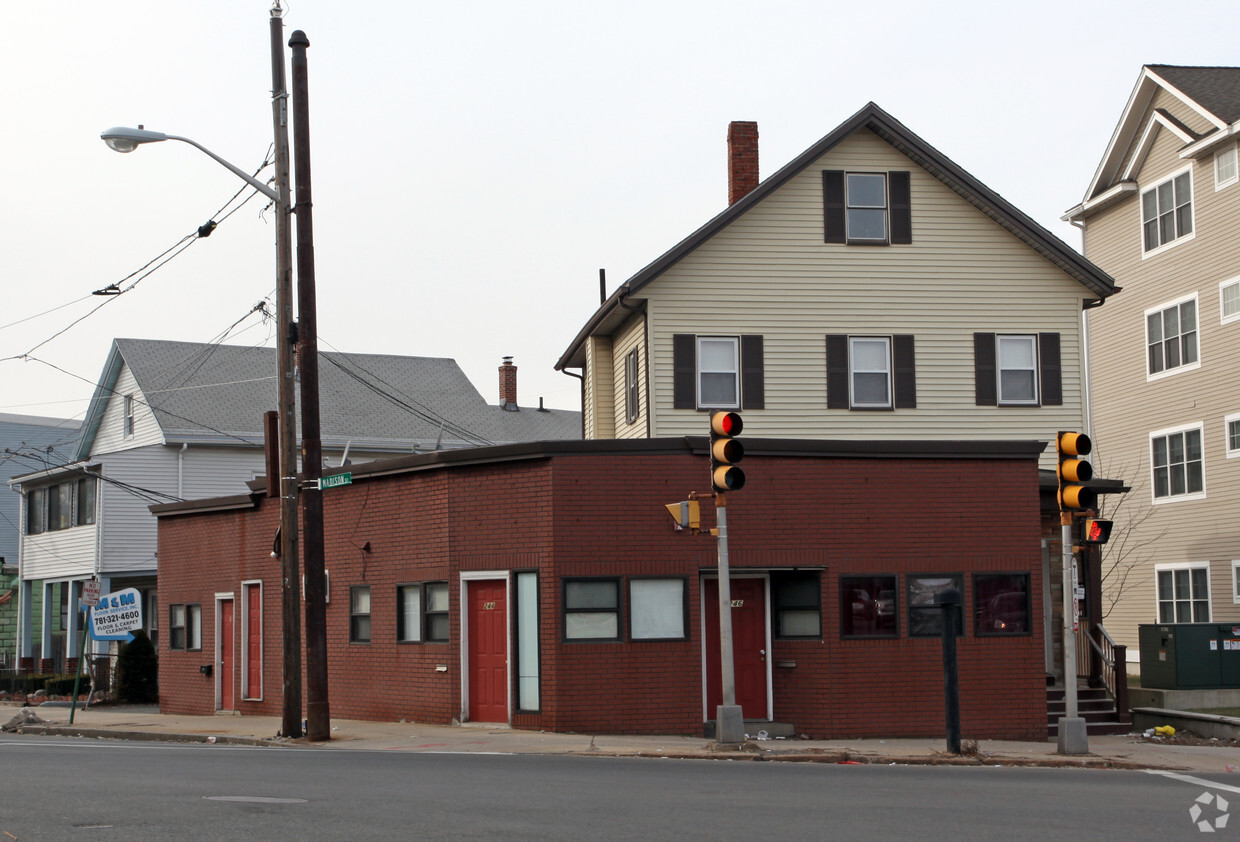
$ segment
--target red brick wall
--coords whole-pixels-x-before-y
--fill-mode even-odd
[[[703,721],[700,574],[716,566],[716,540],[673,531],[664,505],[708,486],[705,458],[681,454],[579,454],[365,478],[356,470],[354,484],[324,493],[326,549],[332,599],[327,609],[331,714],[343,718],[448,722],[461,715],[460,572],[535,569],[540,573],[541,711],[513,715],[514,726],[565,731],[700,733]],[[1037,470],[1033,460],[950,460],[770,457],[746,460],[747,486],[729,497],[729,546],[732,569],[821,568],[823,640],[772,642],[773,668],[774,718],[814,737],[940,735],[944,727],[940,640],[908,638],[900,578],[901,638],[886,640],[840,640],[838,576],[854,572],[964,574],[967,634],[959,641],[962,727],[965,738],[1046,738]],[[168,602],[203,602],[203,652],[214,652],[214,593],[236,592],[239,607],[243,578],[265,581],[265,700],[237,702],[242,713],[280,714],[281,663],[279,567],[269,556],[277,518],[275,503],[262,498],[256,511],[164,516],[160,523],[160,600],[165,625]],[[683,641],[588,643],[563,641],[562,577],[597,575],[620,577],[622,638],[628,635],[627,576],[680,575],[687,580],[689,637]],[[1027,571],[1031,578],[1033,632],[1022,637],[976,638],[970,625],[973,571]],[[451,644],[396,643],[396,585],[439,580],[451,586]],[[210,655],[167,651],[167,634],[160,635],[161,707],[167,712],[210,713],[215,685],[197,671]],[[371,585],[371,644],[349,644],[349,586]],[[704,528],[714,525],[710,500],[702,502]]]

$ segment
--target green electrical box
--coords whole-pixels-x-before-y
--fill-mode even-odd
[[[1240,688],[1240,624],[1181,623],[1139,625],[1140,665],[1141,683],[1143,687],[1159,689],[1203,689]]]

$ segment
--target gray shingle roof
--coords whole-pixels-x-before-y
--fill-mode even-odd
[[[1146,65],[1166,81],[1223,121],[1230,124],[1240,120],[1240,67],[1209,67],[1158,65]]]
[[[453,359],[321,352],[319,368],[321,429],[324,447],[341,446],[352,440],[354,449],[397,450],[447,448],[541,440],[580,439],[581,413],[563,410],[543,412],[527,408],[512,413],[487,404]],[[144,399],[153,410],[167,440],[195,439],[260,443],[263,413],[276,409],[276,350],[268,348],[138,339],[117,339],[88,416],[82,447],[88,449],[108,395],[112,393],[122,361],[134,375]]]

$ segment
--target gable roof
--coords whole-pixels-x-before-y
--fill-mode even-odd
[[[1134,178],[1141,156],[1121,171],[1130,149],[1140,143],[1143,152],[1158,123],[1174,132],[1184,144],[1180,151],[1180,158],[1196,158],[1211,151],[1215,145],[1240,132],[1240,67],[1206,67],[1151,64],[1144,66],[1081,203],[1067,211],[1062,218],[1068,220],[1081,218],[1136,190]],[[1167,91],[1214,128],[1203,133],[1195,132],[1163,109],[1151,109],[1151,104],[1159,91]]]
[[[1113,280],[1102,270],[936,149],[871,101],[853,116],[761,183],[743,198],[731,205],[624,283],[603,303],[556,363],[556,369],[585,365],[584,343],[588,336],[613,329],[630,314],[621,305],[621,300],[635,294],[733,221],[796,176],[845,139],[862,130],[870,130],[941,182],[978,210],[1102,299],[1117,291]]]
[[[321,430],[324,448],[339,449],[352,441],[354,449],[401,451],[467,447],[544,439],[580,438],[580,412],[524,409],[514,412],[487,403],[453,359],[321,352],[319,365]],[[115,339],[87,413],[76,458],[88,458],[122,369],[128,367],[160,428],[164,442],[261,446],[263,413],[277,408],[276,382],[277,360],[274,348],[135,339]]]

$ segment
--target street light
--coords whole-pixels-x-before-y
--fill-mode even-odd
[[[285,78],[281,11],[278,0],[269,13],[272,60],[272,109],[275,144],[275,190],[189,138],[147,130],[143,128],[113,127],[101,133],[101,138],[113,150],[127,154],[143,144],[175,139],[198,148],[276,204],[276,267],[279,446],[279,476],[268,478],[268,496],[280,496],[279,546],[282,565],[283,665],[283,705],[281,734],[292,739],[302,735],[301,594],[299,567],[299,537],[296,424],[296,386],[293,359],[294,340],[291,223],[292,207],[287,95]]]
[[[141,126],[137,128],[115,127],[108,129],[101,133],[101,137],[110,149],[122,153],[130,153],[142,144],[175,140],[184,142],[198,149],[231,171],[272,201],[279,202],[280,198],[278,193],[266,184],[262,183],[231,163],[194,141],[188,138],[147,130]]]

